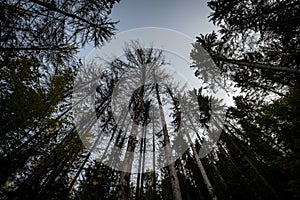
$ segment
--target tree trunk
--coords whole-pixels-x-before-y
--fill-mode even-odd
[[[186,133],[186,135],[190,144],[191,144],[192,150],[197,164],[203,178],[204,182],[206,186],[210,196],[213,200],[217,200],[217,198],[215,194],[214,195],[214,191],[209,179],[205,170],[204,166],[203,166],[201,161],[199,157],[196,149],[194,144],[191,139],[188,133]]]
[[[206,186],[210,196],[213,200],[217,200],[217,198],[215,194],[212,186],[206,172],[204,167],[203,166],[201,161],[194,144],[191,139],[188,133],[185,133],[188,139],[188,141],[191,145],[194,156],[196,160],[196,162],[203,178],[204,182]],[[199,140],[201,140],[201,139],[195,126],[194,125],[192,120],[187,110],[183,107],[184,111],[187,115],[187,117],[191,124],[194,132],[195,132]],[[185,126],[187,126],[186,123]]]
[[[153,131],[152,140],[152,149],[153,153],[152,151],[153,159],[152,157],[153,167],[153,187],[152,185],[153,189],[153,199],[156,199],[156,176],[155,167],[156,161],[155,146],[155,125],[154,114],[154,110],[152,113],[153,126],[152,129],[153,127],[152,133]]]
[[[230,132],[230,131],[227,126],[223,126],[227,129],[228,132],[224,131],[225,134],[226,132],[226,136],[224,137],[225,141],[226,142],[230,143],[240,152],[243,157],[261,180],[262,180],[265,185],[272,193],[276,199],[280,199],[279,197],[273,188],[269,183],[263,176],[259,171],[257,168],[244,152],[243,152],[233,140],[231,137]],[[214,119],[216,123],[214,123],[218,126],[220,126],[219,125],[217,121]],[[216,116],[217,118],[219,117],[217,116]],[[219,118],[218,120],[220,120]]]
[[[230,154],[231,153],[226,153],[225,149],[221,143],[219,146],[218,144],[220,152],[224,154],[225,156],[227,155],[229,162],[233,165],[239,174],[239,177],[241,181],[245,183],[246,186],[250,189],[254,196],[258,199],[260,199],[260,198],[251,185],[248,180],[244,175],[244,174],[241,170],[239,166],[236,164],[234,160]]]
[[[242,66],[246,66],[250,68],[257,69],[270,70],[289,73],[300,75],[300,70],[295,69],[287,67],[274,65],[270,64],[265,64],[259,63],[249,62],[242,60],[230,59],[223,56],[217,55],[212,55],[212,58],[217,61],[220,61],[228,63]]]
[[[144,145],[144,141],[145,140],[141,139],[140,150],[139,160],[138,171],[137,179],[136,190],[135,198],[138,199],[139,199],[141,195],[140,190],[140,180],[141,182],[141,188],[143,184],[143,182],[141,180],[141,174],[142,172],[143,173],[143,169],[141,173],[143,158],[143,147],[145,144]],[[143,134],[146,128],[143,127]]]
[[[118,199],[129,199],[130,185],[130,179],[132,166],[134,159],[134,152],[136,145],[137,141],[136,138],[137,138],[139,122],[141,117],[142,112],[141,114],[142,103],[144,95],[144,80],[142,76],[142,85],[139,93],[137,98],[138,98],[137,112],[135,114],[134,112],[134,117],[130,134],[127,147],[125,156],[123,164],[123,168],[120,177],[119,186]]]
[[[124,161],[124,166],[121,173],[120,177],[119,186],[120,186],[118,194],[118,199],[120,199],[124,200],[125,199],[129,199],[130,185],[130,181],[131,171],[132,165],[134,158],[133,154],[136,146],[136,140],[138,129],[138,125],[135,123],[133,123],[131,131],[129,138],[125,156]]]
[[[144,128],[144,132],[142,140],[143,140],[143,154],[142,167],[141,182],[140,196],[144,195],[143,194],[144,177],[145,173],[145,161],[146,145],[146,136],[147,132],[146,132],[147,130],[145,126]]]
[[[164,138],[164,142],[166,153],[167,158],[166,158],[168,163],[170,163],[171,156],[172,154],[170,145],[170,141],[166,123],[164,114],[161,100],[158,87],[158,85],[156,82],[156,94],[159,107],[160,116],[162,125]],[[172,189],[173,191],[173,199],[176,200],[181,200],[182,198],[179,182],[177,174],[175,167],[175,163],[173,161],[168,167],[170,175]]]

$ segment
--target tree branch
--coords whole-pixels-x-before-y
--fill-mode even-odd
[[[252,62],[248,62],[243,60],[239,60],[227,58],[223,56],[216,55],[212,55],[213,60],[217,61],[221,61],[227,63],[239,65],[246,66],[250,68],[262,69],[269,70],[279,71],[288,73],[292,73],[300,75],[300,70],[287,67],[275,65],[269,64],[258,63]]]

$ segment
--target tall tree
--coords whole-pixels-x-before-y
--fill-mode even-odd
[[[197,37],[197,42],[194,46],[195,50],[191,52],[191,56],[195,61],[193,66],[196,70],[198,75],[203,74],[202,70],[204,65],[199,54],[201,53],[197,45],[201,45],[213,59],[223,75],[228,77],[235,81],[237,86],[246,92],[253,90],[259,95],[272,92],[279,95],[287,93],[286,87],[295,86],[299,77],[299,41],[295,38],[299,38],[299,18],[296,13],[300,10],[298,1],[237,1],[227,2],[216,0],[208,2],[208,5],[213,11],[210,17],[214,24],[220,26],[219,34],[213,33]]]
[[[22,51],[49,52],[53,51],[60,52],[65,51],[65,53],[73,47],[77,48],[84,45],[89,42],[93,42],[94,46],[102,45],[105,41],[109,39],[115,29],[115,23],[108,18],[114,3],[119,2],[114,0],[100,1],[70,1],[66,2],[58,0],[56,1],[30,0],[18,1],[10,0],[1,2],[1,51]]]
[[[14,197],[26,195],[26,190],[31,191],[35,198],[46,198],[52,190],[58,191],[54,194],[58,198],[65,198],[67,193],[69,174],[77,164],[82,151],[82,145],[70,120],[70,101],[72,86],[76,70],[81,63],[76,61],[75,56],[76,51],[87,43],[92,43],[96,46],[102,45],[114,34],[115,24],[109,18],[112,7],[117,1],[104,1],[100,2],[90,1],[70,1],[66,2],[60,1],[15,1],[1,1],[0,6],[1,13],[0,22],[0,60],[1,68],[0,72],[1,82],[1,113],[0,118],[1,126],[1,163],[7,163],[1,166],[0,180],[1,186],[1,195]]]

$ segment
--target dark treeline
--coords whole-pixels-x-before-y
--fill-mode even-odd
[[[298,1],[255,0],[245,1],[235,0],[231,1],[211,0],[208,5],[212,12],[209,18],[218,28],[218,32],[197,36],[190,55],[193,62],[191,68],[197,77],[207,83],[230,93],[236,90],[240,91],[234,98],[234,106],[227,108],[225,122],[219,112],[225,105],[221,100],[205,94],[206,87],[202,86],[182,93],[177,91],[181,86],[163,71],[163,67],[169,65],[163,51],[144,47],[136,41],[126,44],[123,56],[106,61],[105,66],[93,72],[92,83],[88,82],[77,88],[73,87],[76,75],[90,63],[83,63],[75,56],[78,50],[88,44],[98,47],[104,45],[114,34],[116,23],[110,19],[111,10],[118,1],[110,0],[99,1],[87,0],[80,1],[12,0],[1,0],[0,7],[0,186],[0,199],[205,199],[300,199],[299,133],[300,125],[300,66],[300,5]],[[97,117],[86,118],[75,125],[74,113],[87,114],[84,106],[74,110],[72,100],[83,106],[87,96],[74,96],[74,92],[94,86],[96,85],[94,108]],[[215,131],[222,130],[219,140],[212,148],[211,152],[202,158],[199,153],[206,139],[203,134],[204,129],[208,136],[213,136]],[[131,78],[117,90],[121,96],[129,96],[129,106],[123,98],[118,99],[117,111],[111,106],[115,88],[125,75]],[[218,70],[209,67],[209,57],[213,59]],[[130,95],[130,85],[141,85]],[[97,160],[94,153],[98,150],[103,153]],[[92,138],[88,149],[84,138]],[[97,121],[97,129],[92,128]],[[165,84],[157,84],[163,80]]]

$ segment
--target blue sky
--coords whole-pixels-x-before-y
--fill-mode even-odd
[[[115,20],[121,20],[117,27],[119,31],[123,31],[134,28],[149,27],[159,27],[173,29],[181,32],[188,35],[194,39],[200,33],[208,33],[215,29],[215,28],[208,18],[210,10],[207,6],[207,1],[203,0],[120,0],[122,1],[113,8],[112,17]]]
[[[117,25],[117,34],[121,32],[136,28],[151,27],[158,27],[172,29],[185,34],[192,38],[194,38],[200,34],[210,33],[217,28],[209,21],[208,17],[211,11],[207,6],[207,0],[121,0],[120,3],[115,4],[110,17],[114,20],[119,22]],[[79,57],[83,58],[93,49],[90,45],[80,51]]]
[[[152,27],[165,28],[173,30],[178,33],[182,33],[190,38],[189,43],[190,44],[196,41],[196,35],[210,33],[217,28],[210,22],[208,17],[211,11],[207,6],[207,0],[121,0],[121,2],[115,5],[112,11],[111,17],[113,21],[120,21],[116,26],[117,30],[116,35],[122,38],[122,34],[117,34],[130,30],[139,28]],[[203,82],[194,76],[194,72],[190,67],[190,60],[186,60],[175,54],[164,52],[164,54],[171,65],[173,70],[177,73],[173,76],[176,81],[180,82],[182,87],[186,82],[191,88],[187,86],[187,89],[203,87]],[[117,52],[122,49],[117,45],[117,51],[115,46],[111,43],[102,47],[101,50],[94,49],[90,46],[79,54],[82,58],[87,56],[87,60],[95,58],[98,56],[102,57],[101,51],[106,53],[111,52],[120,56]],[[222,99],[229,104],[231,104],[233,100],[229,100],[227,95],[222,90],[219,92],[214,94],[213,90],[206,93]],[[167,35],[163,35],[163,41],[172,38],[172,33]],[[138,37],[142,37],[148,34],[152,35],[156,33],[154,31],[145,33]],[[106,51],[106,49],[110,49],[110,45],[112,45],[112,51]],[[180,43],[176,38],[173,43]],[[171,75],[172,70],[168,71]],[[159,41],[154,41],[152,42],[156,43]],[[189,46],[192,50],[192,45]]]
[[[211,12],[206,0],[121,0],[120,3],[115,4],[110,17],[111,17],[113,21],[120,21],[116,26],[117,30],[116,34],[134,29],[148,27],[155,27],[171,29],[183,34],[191,38],[192,43],[196,41],[196,35],[210,33],[213,31],[218,29],[209,20],[209,16]],[[194,86],[202,85],[196,77],[190,67],[190,64],[178,57],[177,58],[168,54],[169,58],[172,58],[172,64],[177,70],[180,69],[182,74],[189,79],[189,83]],[[91,53],[93,48],[89,46],[79,53],[79,57],[83,58],[89,54],[92,55],[97,55],[97,49]]]
[[[194,43],[197,35],[202,34],[211,33],[212,31],[217,29],[212,22],[209,22],[209,16],[211,12],[206,0],[121,0],[120,3],[115,4],[110,17],[111,17],[113,21],[120,21],[116,26],[117,30],[116,34],[131,30],[137,28],[152,27],[167,28],[182,33],[191,38]],[[190,64],[178,57],[171,56],[168,54],[170,59],[172,57],[172,64],[178,71],[180,68],[182,74],[189,79],[189,83],[194,86],[202,85],[194,75],[194,73],[190,68]],[[79,53],[79,57],[83,58],[89,54],[92,55],[91,53],[93,49],[90,45]],[[94,50],[95,54],[97,54],[97,50]]]

